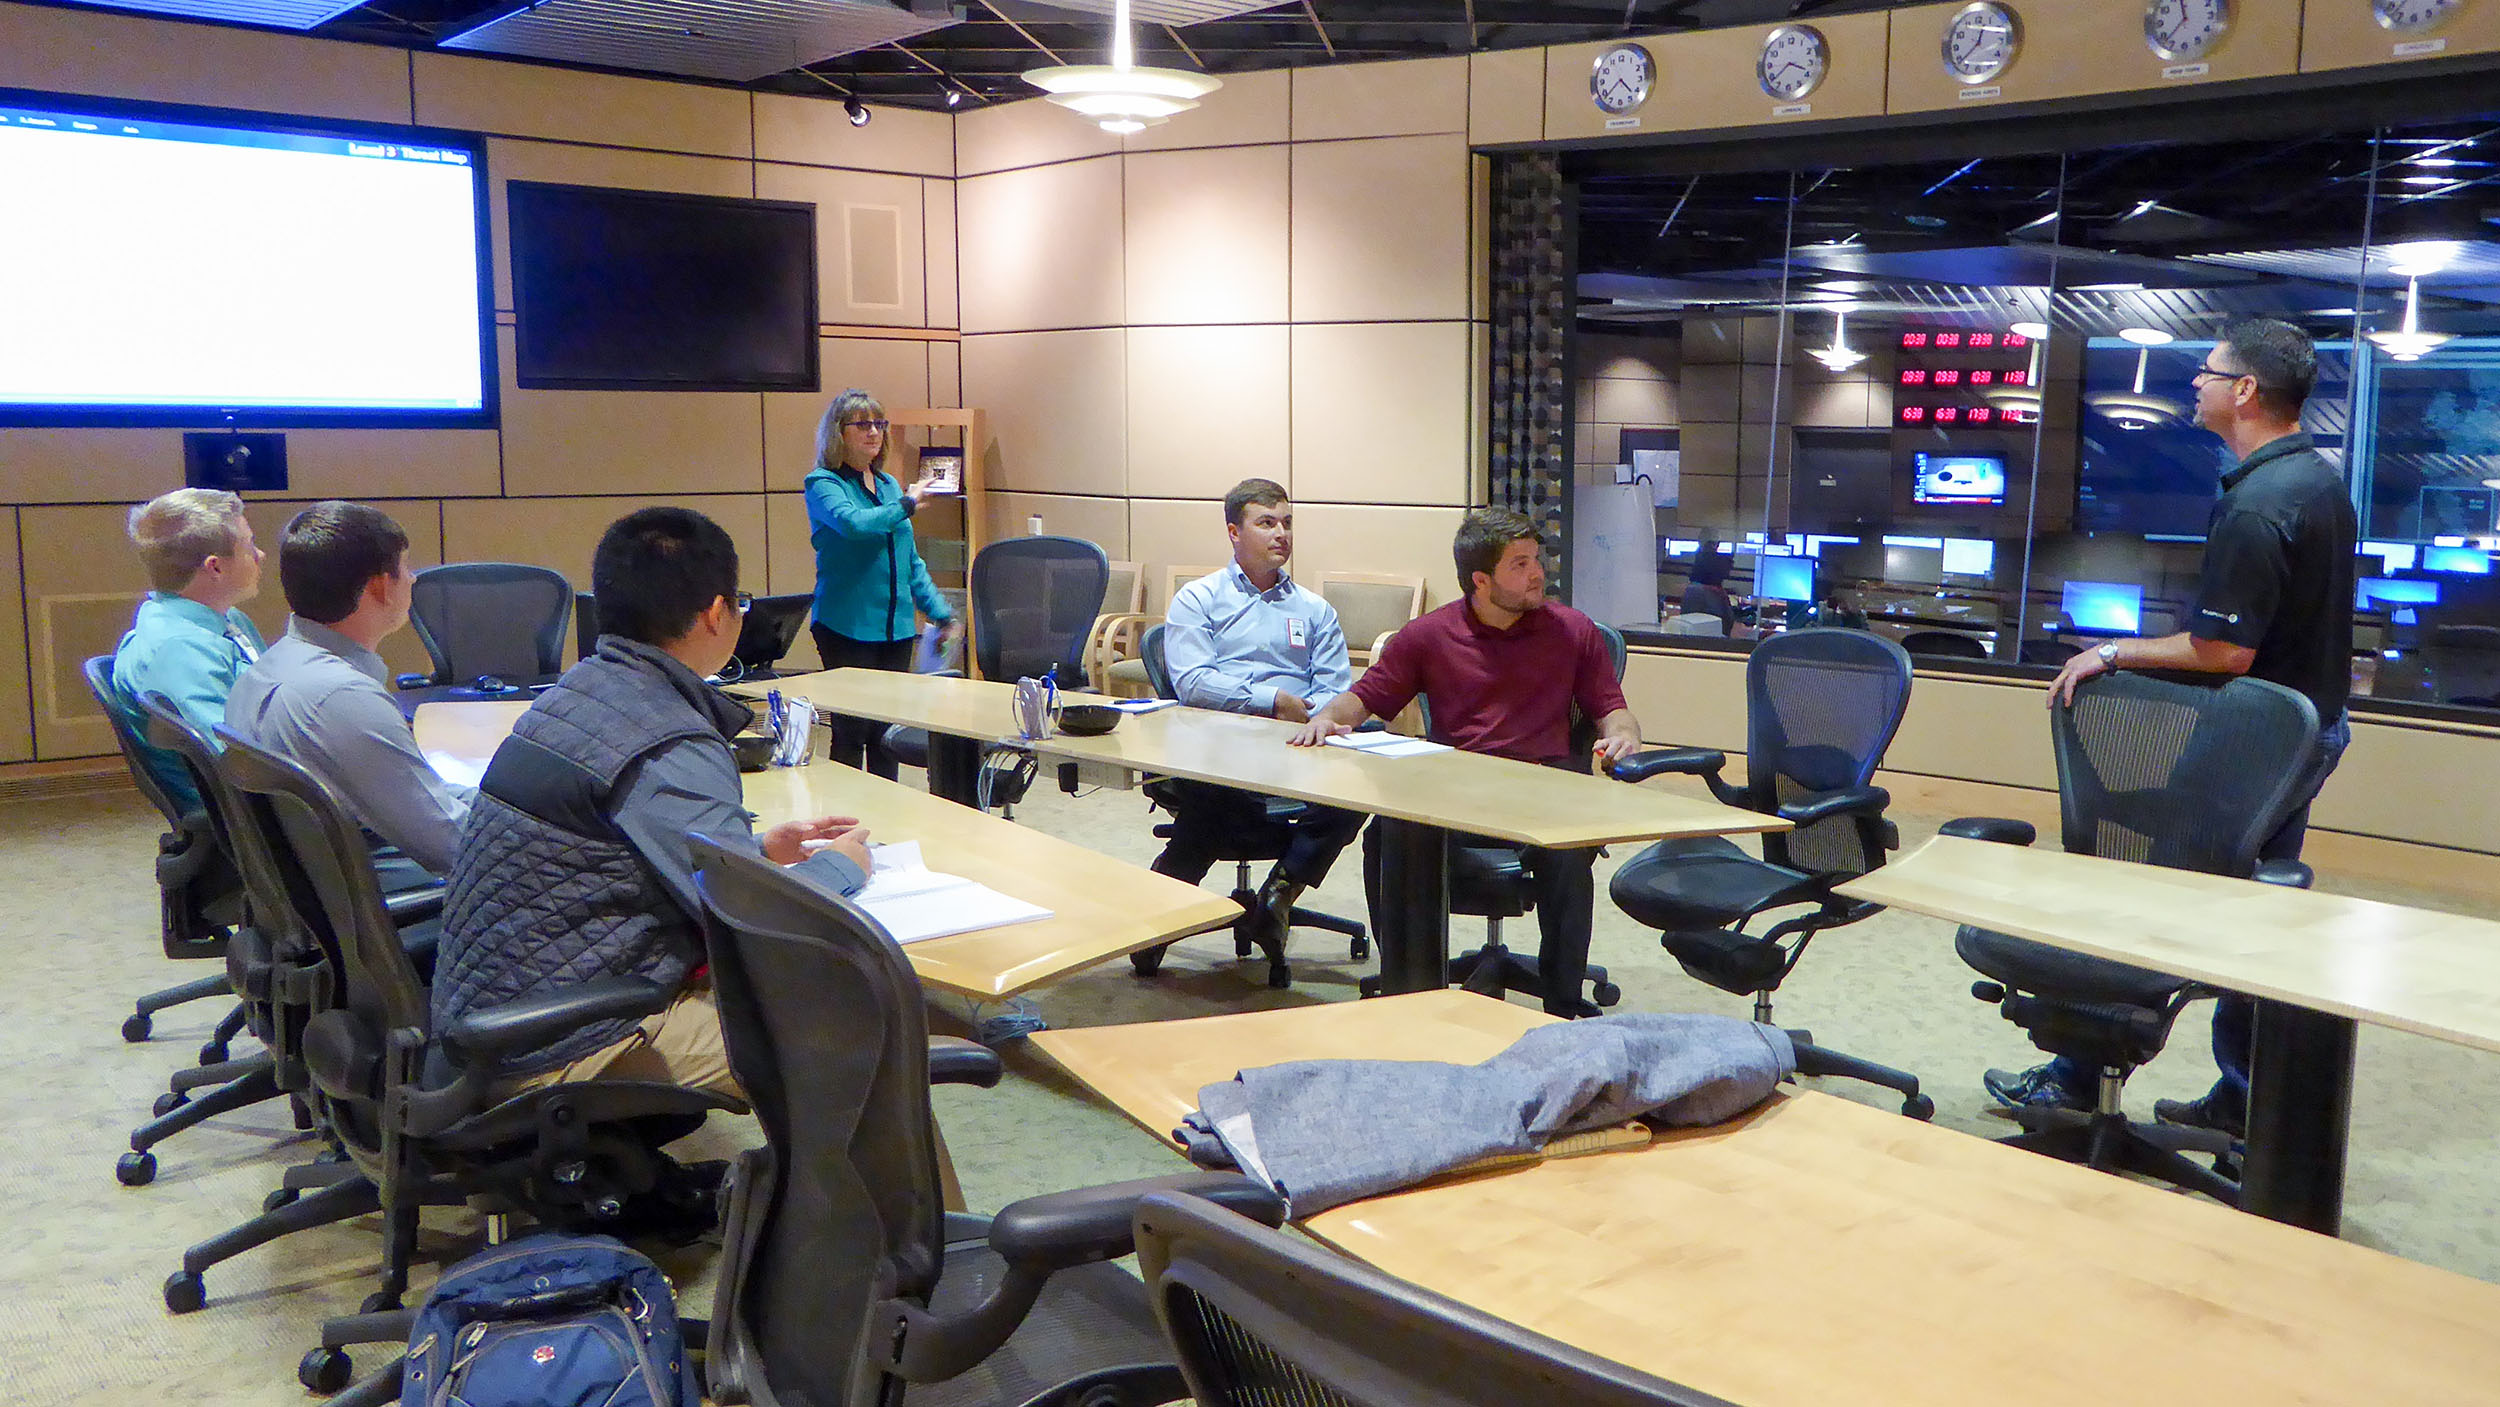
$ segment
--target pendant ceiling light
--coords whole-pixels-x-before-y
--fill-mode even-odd
[[[1047,92],[1048,100],[1096,121],[1103,131],[1116,134],[1133,133],[1196,107],[1199,100],[1222,85],[1220,80],[1202,73],[1135,65],[1128,0],[1116,0],[1110,65],[1055,66],[1029,71],[1022,78]]]
[[[2418,324],[2418,277],[2409,278],[2403,327],[2398,332],[2378,331],[2367,334],[2370,341],[2395,360],[2405,362],[2415,361],[2451,339],[2451,334],[2421,331]]]
[[[1866,355],[1848,347],[1845,341],[1845,312],[1836,311],[1833,340],[1830,347],[1810,350],[1809,354],[1819,361],[1830,371],[1836,374],[1845,372],[1866,359]]]

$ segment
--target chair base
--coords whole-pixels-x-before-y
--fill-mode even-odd
[[[194,1067],[202,1072],[216,1070],[230,1077],[197,1098],[188,1097],[189,1090],[200,1086],[177,1079],[172,1093],[160,1100],[158,1107],[165,1112],[132,1132],[129,1142],[132,1153],[146,1153],[159,1142],[210,1118],[268,1100],[278,1095],[273,1058],[265,1054],[217,1067]]]
[[[1264,951],[1268,961],[1267,985],[1280,989],[1290,987],[1292,979],[1283,941],[1265,940],[1253,929],[1257,910],[1256,894],[1245,885],[1236,888],[1229,896],[1243,911],[1231,927],[1236,959],[1248,959],[1254,951]],[[1287,938],[1292,928],[1311,928],[1347,936],[1350,960],[1361,961],[1370,957],[1371,945],[1365,923],[1297,905],[1290,908]],[[1156,976],[1171,945],[1167,942],[1130,954],[1132,968],[1140,977]]]
[[[152,1033],[152,1017],[156,1012],[193,1001],[231,994],[232,988],[227,975],[222,971],[215,975],[153,992],[136,999],[132,1016],[125,1018],[121,1031],[123,1040],[134,1043],[147,1041]]]
[[[1494,940],[1477,949],[1451,958],[1448,968],[1448,980],[1470,992],[1499,998],[1512,991],[1546,1001],[1547,993],[1545,978],[1537,958],[1511,949]],[[1621,992],[1602,965],[1586,965],[1587,997],[1577,1015],[1590,1016],[1619,1003]]]
[[[1799,1074],[1816,1077],[1838,1077],[1854,1079],[1903,1094],[1901,1113],[1922,1122],[1931,1119],[1936,1109],[1932,1098],[1922,1094],[1918,1077],[1907,1072],[1816,1045],[1809,1030],[1789,1030]]]
[[[2210,1153],[2223,1160],[2233,1155],[2229,1137],[2214,1131],[2139,1125],[2117,1112],[2081,1112],[2043,1107],[2014,1111],[2026,1132],[2001,1139],[2002,1143],[2106,1172],[2135,1173],[2213,1198],[2236,1209],[2240,1201],[2238,1183],[2183,1156],[2188,1151]]]

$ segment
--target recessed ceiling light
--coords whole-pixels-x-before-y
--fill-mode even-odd
[[[2080,292],[2106,292],[2143,291],[2147,286],[2140,282],[2113,282],[2109,283],[2079,284],[2071,285],[2069,291]]]
[[[2409,159],[2409,164],[2426,168],[2452,168],[2463,164],[2459,159],[2444,157],[2416,157]]]
[[[2154,347],[2166,345],[2175,340],[2172,334],[2160,330],[2140,327],[2121,328],[2118,334],[2122,339],[2142,347]]]
[[[2033,321],[2011,323],[2009,330],[2013,333],[2037,341],[2047,338],[2050,330],[2047,324]]]
[[[2411,175],[2398,178],[2400,183],[2415,186],[2441,186],[2455,183],[2456,178],[2425,175]]]

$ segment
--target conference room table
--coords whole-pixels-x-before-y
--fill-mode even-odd
[[[874,842],[918,841],[926,864],[1051,910],[1051,917],[907,943],[902,950],[925,986],[984,1002],[1003,1000],[1143,948],[1231,924],[1240,910],[1224,897],[1011,822],[964,809],[922,791],[820,759],[812,764],[743,774],[744,800],[759,830],[786,820],[850,814],[867,822]],[[482,767],[527,706],[525,702],[433,702],[420,707],[413,722],[420,748]]]
[[[1338,1207],[1299,1223],[1316,1239],[1411,1282],[1590,1352],[1746,1407],[1965,1407],[2018,1402],[2030,1407],[2205,1407],[2239,1403],[2451,1406],[2500,1394],[2500,1287],[1817,1092],[1784,1092],[1739,1118],[1707,1128],[1662,1131],[1650,1146],[1461,1175]],[[1202,1088],[1249,1066],[1318,1058],[1484,1060],[1549,1016],[1460,990],[1036,1035],[1033,1046],[1164,1143]]]
[[[1453,749],[1406,757],[1375,756],[1350,747],[1290,747],[1294,725],[1279,720],[1179,706],[1124,717],[1107,734],[1023,739],[1013,730],[1013,685],[945,676],[843,668],[784,679],[771,686],[806,699],[816,710],[920,728],[928,732],[930,791],[968,805],[975,804],[981,752],[990,745],[1011,745],[1051,757],[1134,773],[1185,778],[1374,815],[1381,820],[1380,889],[1374,905],[1383,992],[1421,991],[1445,986],[1448,963],[1448,847],[1453,836],[1479,836],[1560,850],[1672,837],[1758,833],[1788,829],[1786,820],[1656,788]]]
[[[1838,888],[1845,895],[2129,964],[2257,998],[2241,1194],[2242,1209],[2333,1236],[2339,1225],[2357,1021],[2500,1052],[2500,923],[2351,897],[2064,852],[1941,836],[1890,864]]]

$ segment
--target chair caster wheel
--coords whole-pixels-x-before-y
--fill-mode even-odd
[[[1376,976],[1366,976],[1358,980],[1358,995],[1363,998],[1374,998],[1380,996],[1382,991],[1380,979]]]
[[[401,1297],[395,1294],[378,1291],[362,1300],[358,1312],[363,1315],[382,1314],[403,1308]]]
[[[199,1047],[197,1063],[202,1066],[216,1065],[226,1062],[230,1057],[230,1049],[222,1042],[209,1042]]]
[[[298,1189],[283,1186],[273,1190],[264,1197],[261,1205],[264,1213],[273,1213],[298,1200],[300,1196]]]
[[[1246,959],[1251,956],[1255,948],[1253,941],[1244,937],[1236,936],[1235,943],[1235,959]]]
[[[1901,1107],[1901,1112],[1906,1116],[1919,1121],[1928,1121],[1932,1119],[1936,1108],[1933,1099],[1921,1093],[1907,1097]]]
[[[1620,987],[1610,982],[1600,982],[1592,985],[1591,998],[1598,1007],[1612,1007],[1619,1003],[1621,996]]]
[[[146,1013],[140,1012],[127,1017],[122,1024],[120,1030],[123,1041],[131,1043],[141,1043],[148,1040],[152,1032],[152,1017]]]
[[[2212,1169],[2218,1175],[2235,1183],[2241,1181],[2244,1169],[2241,1157],[2231,1153],[2216,1153],[2212,1159]]]
[[[297,1373],[299,1382],[310,1391],[326,1395],[340,1392],[350,1383],[353,1373],[352,1359],[342,1350],[333,1348],[317,1348],[308,1352],[299,1362]]]
[[[1288,965],[1281,963],[1271,964],[1267,974],[1266,985],[1272,989],[1286,989],[1292,985],[1292,974]]]
[[[189,1102],[187,1095],[179,1091],[167,1091],[156,1098],[151,1107],[153,1115],[159,1118],[169,1115]]]
[[[177,1271],[167,1278],[163,1287],[163,1298],[169,1312],[179,1315],[195,1312],[204,1307],[206,1299],[204,1280],[200,1275],[187,1271]]]
[[[1351,938],[1349,944],[1349,960],[1358,961],[1367,960],[1371,954],[1371,943],[1367,937],[1358,935]]]
[[[1133,971],[1138,977],[1152,977],[1157,975],[1163,963],[1166,951],[1165,946],[1155,946],[1135,952],[1129,955]]]
[[[115,1174],[117,1181],[125,1186],[142,1186],[152,1181],[156,1173],[156,1161],[151,1151],[125,1153],[116,1161]]]

